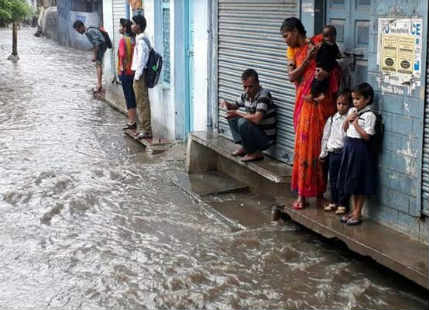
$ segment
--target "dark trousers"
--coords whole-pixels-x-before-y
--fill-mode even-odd
[[[136,107],[136,100],[134,91],[133,87],[134,75],[129,75],[121,74],[119,77],[122,85],[124,96],[126,101],[127,109],[137,108]]]
[[[329,177],[329,183],[331,192],[331,196],[332,202],[338,205],[345,206],[348,210],[349,196],[345,195],[341,187],[338,187],[337,184],[338,176],[342,158],[342,152],[335,153],[329,151],[327,161]]]
[[[232,133],[233,138],[235,143],[240,143],[243,147],[247,153],[253,153],[267,149],[271,146],[271,141],[259,127],[248,120],[240,117],[236,117],[228,120],[229,125]]]

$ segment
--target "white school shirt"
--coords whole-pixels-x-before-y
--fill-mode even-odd
[[[371,108],[372,107],[368,106],[363,109],[367,110],[368,108],[368,112],[362,113],[364,114],[358,116],[358,125],[369,135],[373,135],[375,134],[375,130],[376,116],[373,112],[370,111]],[[346,136],[351,138],[355,138],[362,139],[362,138],[358,131],[357,131],[352,123],[350,123],[346,133]],[[349,110],[348,116],[349,115],[355,111],[357,111],[358,110],[354,107]]]
[[[134,80],[139,80],[143,74],[145,68],[149,57],[149,53],[150,51],[148,45],[145,41],[144,37],[144,32],[136,36],[136,41],[132,62],[131,71],[135,71]]]
[[[342,115],[338,112],[329,118],[326,122],[323,133],[321,152],[319,157],[323,159],[329,154],[327,153],[336,149],[340,149],[344,147],[344,140],[346,134],[343,129],[343,124],[346,119],[346,114]]]

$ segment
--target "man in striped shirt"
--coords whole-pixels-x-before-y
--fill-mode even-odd
[[[244,91],[234,104],[229,103],[223,100],[220,104],[227,109],[227,117],[233,137],[235,143],[243,145],[242,147],[231,154],[234,156],[243,156],[242,161],[247,162],[262,160],[264,157],[262,151],[267,149],[274,144],[276,135],[276,110],[270,92],[260,86],[258,75],[256,71],[252,69],[248,69],[243,72],[241,77]],[[239,108],[244,108],[245,112],[239,110]]]

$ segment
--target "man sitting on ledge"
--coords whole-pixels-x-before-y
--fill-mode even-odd
[[[244,156],[240,161],[247,162],[262,160],[264,157],[262,151],[267,149],[274,144],[276,133],[276,112],[270,92],[264,89],[260,86],[257,72],[252,69],[248,69],[243,72],[241,77],[244,91],[234,104],[221,100],[221,105],[227,109],[227,117],[233,137],[235,143],[243,146],[231,154],[234,156]],[[247,112],[242,112],[237,109],[243,106]]]

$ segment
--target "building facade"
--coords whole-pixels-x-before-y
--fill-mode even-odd
[[[191,130],[203,130],[207,129],[208,109],[208,87],[209,13],[209,0],[194,1],[190,0],[147,0],[141,1],[115,0],[108,0],[103,3],[104,26],[113,39],[113,49],[107,52],[105,58],[105,65],[106,81],[118,82],[116,75],[116,59],[118,43],[120,38],[119,29],[119,20],[123,17],[131,18],[135,14],[144,14],[148,23],[145,33],[156,50],[163,55],[163,68],[162,77],[158,85],[150,90],[151,110],[154,136],[174,140],[183,140]]]
[[[333,24],[338,31],[337,41],[345,56],[344,63],[350,71],[351,86],[364,81],[371,83],[376,92],[376,103],[384,121],[385,131],[379,165],[379,184],[377,197],[368,202],[368,216],[381,224],[391,227],[427,244],[429,236],[429,106],[427,81],[429,77],[427,66],[427,35],[428,1],[368,0],[199,0],[144,0],[141,7],[148,22],[146,33],[156,49],[165,57],[162,81],[150,93],[155,135],[170,139],[185,139],[189,132],[197,130],[212,130],[230,138],[224,111],[218,107],[219,99],[234,100],[242,91],[240,76],[246,68],[255,68],[260,75],[261,85],[272,92],[278,111],[278,137],[276,146],[269,151],[273,157],[287,164],[293,163],[294,141],[293,116],[295,97],[295,86],[287,80],[286,46],[280,34],[280,26],[286,17],[297,16],[303,21],[309,36],[320,32],[324,24]],[[127,0],[106,0],[103,4],[104,25],[114,39],[115,46],[106,57],[105,71],[111,80],[115,81],[115,68],[117,43],[119,39],[119,17],[132,17],[133,11]],[[392,42],[396,57],[388,56],[389,44],[396,35],[399,39]],[[402,48],[398,42],[407,42],[409,48]],[[398,60],[403,68],[390,63]]]
[[[58,33],[57,37],[60,44],[80,49],[90,50],[91,46],[86,37],[79,34],[73,28],[73,23],[77,20],[81,20],[87,27],[90,26],[97,27],[102,26],[103,22],[102,18],[103,14],[103,0],[57,0],[58,28]]]
[[[378,169],[379,175],[378,196],[368,202],[368,216],[380,223],[407,234],[416,239],[428,244],[429,234],[429,126],[429,115],[427,77],[427,35],[428,1],[364,0],[257,0],[235,1],[217,0],[212,2],[212,14],[213,34],[210,40],[214,54],[212,58],[209,100],[213,129],[226,136],[230,136],[224,112],[216,103],[220,99],[233,100],[241,90],[240,73],[248,67],[254,68],[259,72],[262,86],[271,90],[279,112],[278,135],[277,145],[270,153],[281,162],[292,163],[294,142],[293,117],[295,94],[294,86],[288,82],[286,63],[286,47],[280,35],[280,26],[285,17],[296,16],[302,20],[309,36],[319,32],[324,24],[333,24],[338,31],[337,41],[345,56],[345,63],[351,74],[351,86],[363,82],[369,82],[375,89],[377,106],[383,117],[385,128],[383,146]],[[387,55],[389,50],[394,50],[395,57]],[[398,61],[398,67],[392,63]]]

